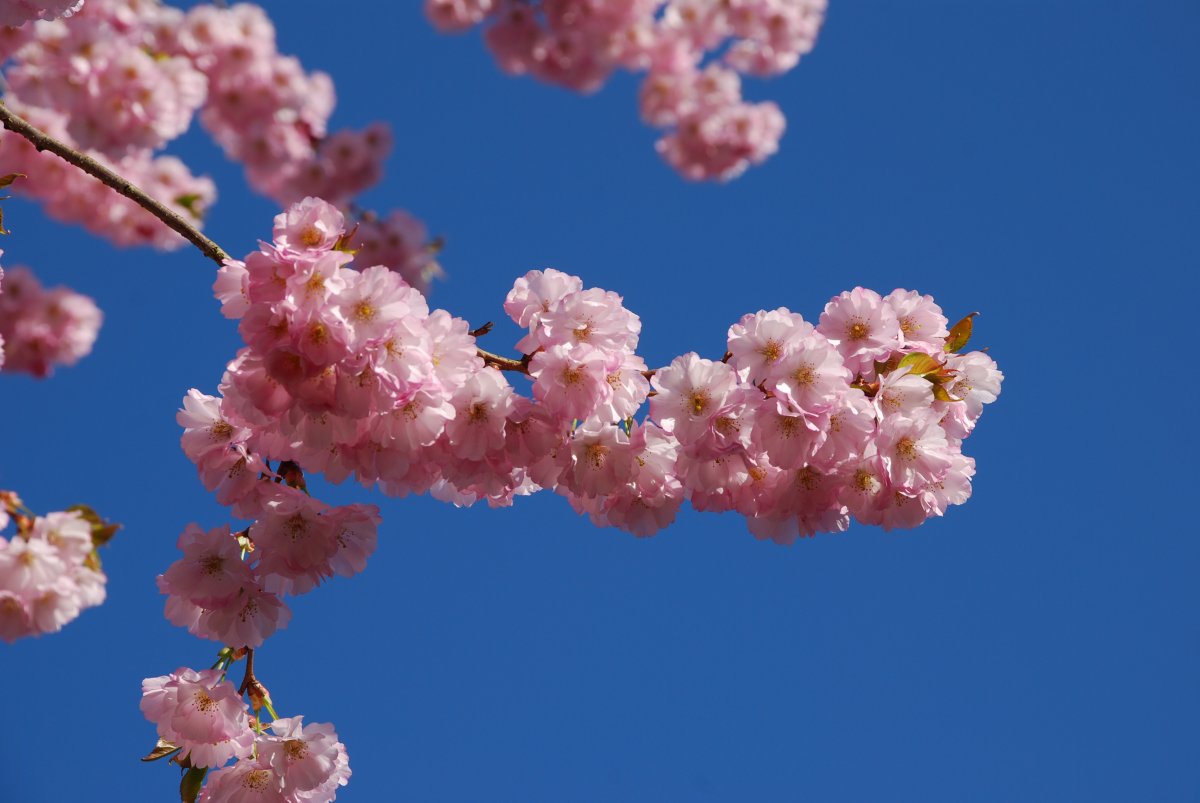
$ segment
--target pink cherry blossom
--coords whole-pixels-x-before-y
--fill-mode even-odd
[[[289,798],[306,803],[325,803],[334,799],[338,787],[347,785],[351,773],[345,747],[338,739],[332,725],[325,723],[303,724],[303,716],[275,719],[269,727],[273,733],[259,742],[260,759],[270,766],[282,781],[283,790]]]
[[[104,317],[92,299],[63,287],[45,289],[28,267],[14,266],[8,270],[0,287],[0,353],[3,357],[0,365],[5,371],[28,373],[40,378],[50,376],[56,366],[71,366],[91,352]]]
[[[766,76],[788,71],[812,48],[824,17],[826,0],[754,0],[725,3],[691,0],[627,0],[617,3],[600,3],[589,0],[426,0],[425,12],[435,27],[450,34],[485,25],[484,39],[501,69],[512,74],[525,74],[584,93],[595,91],[617,70],[648,71],[639,96],[642,117],[652,126],[667,129],[656,148],[678,172],[690,179],[729,180],[776,152],[786,124],[781,110],[772,102],[753,103],[743,100],[739,73]]]
[[[830,301],[820,317],[818,331],[836,345],[852,373],[870,376],[874,375],[873,362],[885,358],[902,347],[900,326],[895,311],[874,291],[859,287],[851,291],[844,292]]]
[[[181,754],[187,757],[193,766],[220,767],[232,758],[249,756],[254,747],[254,732],[250,727],[245,704],[231,682],[221,679],[222,672],[215,669],[198,671],[183,667],[168,675],[145,679],[142,684],[143,693],[141,709],[146,718],[156,725],[160,737],[182,748]]]

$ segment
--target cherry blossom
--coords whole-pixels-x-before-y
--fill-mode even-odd
[[[813,48],[826,8],[826,0],[740,0],[716,4],[707,0],[540,0],[425,0],[426,16],[439,31],[453,34],[484,24],[484,39],[501,69],[513,75],[527,74],[582,93],[597,91],[617,69],[646,73],[639,95],[642,119],[665,132],[655,147],[663,158],[684,177],[694,180],[729,180],[776,153],[787,122],[778,106],[771,102],[752,103],[743,100],[740,75],[771,76],[789,71]]]
[[[216,669],[197,671],[185,666],[168,675],[145,679],[142,684],[143,695],[140,707],[145,717],[156,725],[160,738],[179,747],[192,766],[207,767],[220,767],[233,758],[249,756],[254,749],[255,735],[250,726],[245,704],[232,684]]]
[[[0,365],[5,371],[29,373],[36,377],[46,377],[53,373],[55,366],[71,366],[91,352],[103,319],[102,314],[92,299],[64,287],[45,289],[28,267],[14,266],[0,276]]]
[[[19,638],[57,632],[80,615],[83,610],[100,605],[105,600],[107,579],[101,568],[96,548],[106,542],[118,528],[114,525],[105,525],[87,508],[51,513],[41,516],[31,515],[13,491],[0,491],[0,639],[10,643]],[[15,521],[17,533],[5,538],[3,531]]]

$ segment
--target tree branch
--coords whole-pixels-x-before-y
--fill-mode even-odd
[[[0,100],[0,122],[4,127],[32,143],[38,151],[50,151],[140,206],[182,236],[218,265],[223,265],[229,254],[202,233],[184,218],[152,197],[123,177],[93,158],[70,147],[40,130],[12,111]],[[518,359],[507,358],[478,348],[476,353],[485,363],[500,370],[528,374],[530,355],[524,355]],[[471,334],[484,335],[490,327],[486,325]]]
[[[532,355],[524,355],[519,359],[508,358],[477,348],[477,355],[484,360],[485,365],[491,366],[503,371],[510,371],[529,375],[529,365]]]
[[[68,146],[45,133],[9,109],[4,103],[0,101],[0,122],[7,129],[29,141],[39,151],[49,151],[95,178],[121,195],[133,201],[193,244],[207,257],[220,265],[228,258],[228,254],[180,215],[95,159]]]

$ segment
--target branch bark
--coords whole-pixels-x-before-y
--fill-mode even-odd
[[[229,255],[180,215],[95,159],[57,140],[34,126],[0,102],[0,123],[7,129],[29,141],[39,151],[49,151],[98,180],[118,193],[134,202],[182,236],[196,247],[207,257],[221,266]]]
[[[140,206],[182,236],[203,254],[220,266],[230,255],[197,229],[187,220],[97,160],[59,141],[37,128],[15,113],[0,100],[0,125],[29,141],[39,151],[48,151],[58,156]],[[477,348],[478,357],[500,370],[528,374],[529,354],[517,359],[505,357]]]

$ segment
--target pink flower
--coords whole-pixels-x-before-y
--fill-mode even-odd
[[[529,365],[529,372],[533,380],[533,394],[537,400],[564,420],[588,418],[600,404],[612,397],[612,390],[607,381],[607,360],[603,352],[589,347],[570,347],[560,343],[535,354]]]
[[[231,766],[223,768],[209,774],[198,798],[198,803],[296,803],[296,799],[285,794],[282,777],[262,759],[246,758]]]
[[[92,299],[62,287],[45,289],[28,268],[17,266],[9,270],[0,297],[0,346],[3,370],[10,372],[24,372],[40,378],[51,375],[56,365],[71,366],[91,351],[102,322],[102,315]]]
[[[733,434],[728,425],[731,411],[742,409],[747,397],[739,391],[738,376],[728,364],[703,359],[693,352],[676,358],[669,366],[655,373],[651,382],[658,394],[650,400],[650,415],[665,431],[673,434],[686,446],[697,445],[710,448]]]
[[[269,590],[287,593],[305,593],[333,574],[332,562],[339,549],[331,520],[322,514],[327,506],[300,491],[284,486],[275,486],[260,518],[250,529],[250,536],[260,554],[258,570],[264,577],[264,586]]]
[[[277,246],[295,252],[329,250],[345,232],[345,218],[338,209],[320,198],[306,196],[275,217],[273,239]]]
[[[953,463],[954,454],[938,421],[937,415],[921,414],[912,418],[899,415],[886,417],[880,424],[875,443],[893,485],[898,489],[912,493],[919,492],[926,487],[943,479]]]
[[[636,349],[641,320],[623,307],[621,297],[614,293],[596,288],[589,289],[567,294],[551,309],[537,316],[536,328],[517,347],[526,353],[533,353],[536,345],[545,348],[558,344],[567,346],[587,345],[607,353]]]
[[[835,344],[842,355],[848,368],[854,373],[869,376],[873,373],[873,363],[877,360],[885,360],[892,352],[901,349],[902,343],[899,322],[893,309],[874,291],[858,287],[852,291],[844,292],[830,301],[821,316],[817,330]]]
[[[948,335],[947,320],[932,296],[919,294],[915,291],[897,289],[884,298],[884,302],[893,310],[899,323],[903,347],[940,355]]]
[[[799,348],[799,343],[814,330],[801,316],[783,308],[770,311],[763,311],[745,316],[728,330],[728,349],[731,355],[730,364],[755,384],[761,382],[781,359]]]
[[[852,378],[842,361],[840,353],[817,331],[809,331],[805,336],[797,340],[786,355],[771,365],[766,374],[766,384],[778,397],[786,399],[795,407],[815,415],[827,411],[847,388]]]
[[[169,567],[163,576],[163,586],[168,593],[181,597],[200,607],[211,608],[227,604],[237,597],[241,589],[252,582],[251,570],[241,558],[241,547],[227,525],[206,531],[194,524],[189,524],[179,538],[177,545],[184,555]]]
[[[755,407],[753,436],[755,446],[768,455],[772,464],[780,468],[798,468],[808,462],[815,454],[826,438],[828,414],[816,415],[791,407],[784,399],[765,399]]]
[[[243,441],[249,436],[249,432],[230,423],[222,416],[220,399],[206,395],[192,388],[183,399],[183,407],[176,415],[177,423],[186,429],[180,441],[184,451],[190,460],[198,463],[210,454],[227,452],[232,444]]]
[[[182,748],[181,754],[187,757],[193,766],[220,767],[233,758],[249,757],[254,747],[254,732],[250,727],[245,704],[231,683],[221,679],[221,671],[213,669],[198,672],[182,666],[170,675],[145,679],[142,684],[143,694],[140,708],[148,720],[155,723],[160,737]]]
[[[307,803],[326,803],[334,799],[338,787],[347,785],[351,772],[345,747],[339,740],[331,724],[323,723],[303,725],[303,716],[276,719],[271,724],[272,735],[259,742],[259,752],[262,761],[270,766],[281,780],[284,793],[289,799]]]
[[[35,634],[30,612],[22,596],[10,591],[0,588],[0,638],[9,644],[20,638]]]
[[[337,302],[340,315],[349,325],[353,334],[353,348],[362,348],[368,344],[386,338],[401,318],[417,315],[424,317],[427,313],[427,307],[423,297],[394,272],[385,267],[375,266],[356,274],[352,273],[345,289],[338,295]]]
[[[545,271],[535,270],[516,280],[504,303],[504,308],[515,323],[524,328],[532,329],[538,325],[541,315],[554,308],[566,295],[582,291],[582,281],[578,278],[554,269],[546,269]]]
[[[256,649],[270,636],[278,630],[285,628],[290,619],[290,611],[277,595],[263,590],[256,582],[245,584],[238,595],[224,604],[206,607],[191,632],[234,648],[243,647]]]
[[[455,455],[468,460],[479,460],[489,451],[501,448],[504,442],[505,421],[512,404],[512,389],[499,370],[492,368],[484,368],[472,376],[454,393],[451,401],[455,409],[455,417],[446,424],[446,436]]]
[[[0,5],[0,26],[19,26],[30,20],[37,19],[51,20],[63,16],[69,16],[80,10],[84,4],[84,0],[8,0]]]
[[[564,480],[571,490],[580,495],[590,497],[605,496],[628,481],[632,475],[633,465],[629,437],[622,428],[593,420],[584,423],[576,429],[569,443],[569,451],[564,455],[569,461],[569,468]]]
[[[19,537],[0,545],[0,588],[19,593],[35,593],[40,588],[50,587],[68,571],[68,565],[55,547],[44,540],[24,539]]]
[[[218,272],[213,287],[214,296],[222,303],[221,311],[224,317],[232,319],[240,319],[249,308],[249,272],[245,263],[239,260],[227,259]]]
[[[338,550],[331,562],[334,572],[347,578],[365,570],[367,560],[373,553],[377,544],[377,530],[381,520],[378,508],[372,505],[355,504],[347,506],[334,508],[326,514],[332,525]]]
[[[873,400],[875,409],[880,419],[890,415],[901,414],[912,416],[920,411],[929,409],[933,402],[933,385],[924,377],[912,375],[908,367],[904,367],[891,371],[880,378],[879,387]]]
[[[966,353],[946,355],[946,366],[956,373],[956,379],[946,388],[952,397],[962,400],[957,402],[935,402],[935,408],[943,414],[942,425],[950,436],[960,439],[966,438],[972,431],[986,404],[996,401],[1000,391],[1004,376],[993,359],[983,352],[975,351]]]

